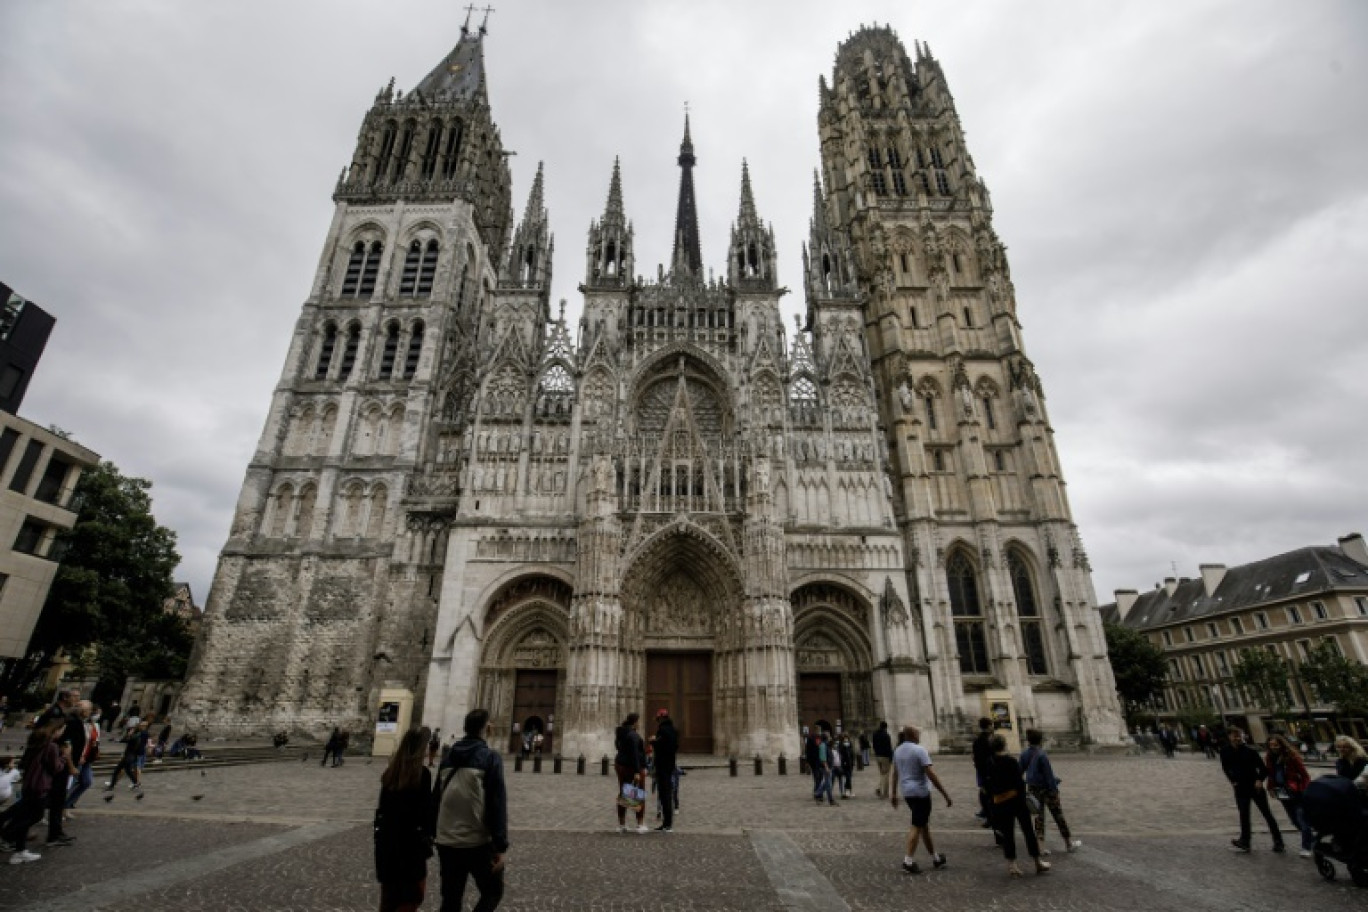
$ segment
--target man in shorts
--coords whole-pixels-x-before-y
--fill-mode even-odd
[[[945,855],[935,853],[929,822],[932,807],[931,784],[945,797],[947,808],[952,806],[953,802],[933,769],[930,755],[919,743],[920,729],[909,724],[902,731],[902,743],[894,750],[889,781],[890,804],[896,809],[899,793],[911,811],[911,826],[908,832],[903,868],[906,873],[918,874],[921,870],[914,857],[919,843],[924,835],[926,848],[936,869],[944,868],[947,863]]]

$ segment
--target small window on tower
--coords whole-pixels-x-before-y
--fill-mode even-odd
[[[999,450],[994,452],[994,462],[996,471],[1001,472],[1005,472],[1005,460],[1003,452]]]
[[[357,291],[365,258],[365,243],[359,240],[353,248],[350,256],[341,291],[342,296],[354,296]]]
[[[899,257],[901,272],[906,275],[910,272],[910,266],[908,256],[906,252],[900,252]]]
[[[371,244],[366,256],[364,264],[362,268],[357,295],[360,296],[373,294],[375,288],[383,247],[378,240]]]
[[[404,371],[404,379],[411,379],[415,376],[422,350],[424,331],[424,326],[422,322],[416,322],[411,332]]]
[[[909,305],[909,316],[911,327],[915,329],[920,327],[919,326],[917,310],[915,305]]]
[[[952,265],[953,271],[957,274],[962,273],[962,258],[960,252],[954,252],[952,255]]]
[[[924,402],[928,425],[929,429],[934,430],[937,428],[936,412],[934,397],[930,395],[926,395],[923,400]]]
[[[419,270],[416,291],[419,296],[426,296],[431,294],[434,282],[439,252],[438,242],[434,239],[430,239],[425,246]]]
[[[385,338],[379,375],[380,379],[388,380],[392,378],[396,359],[399,337],[399,327],[397,323],[390,323],[386,328]]]
[[[904,197],[908,195],[905,176],[901,170],[892,170],[892,178],[894,191],[897,196]]]
[[[933,470],[937,472],[943,472],[945,469],[945,465],[944,454],[939,450],[934,450],[932,456]]]
[[[415,239],[410,245],[407,252],[401,278],[400,291],[400,296],[412,296],[415,291],[422,252],[421,242]]]
[[[963,316],[966,327],[970,328],[974,327],[973,317],[970,308],[964,306],[963,311]]]
[[[339,376],[343,380],[349,378],[354,367],[359,347],[360,327],[356,324],[352,324],[348,329]]]
[[[943,170],[936,170],[936,181],[938,192],[942,195],[950,195],[950,187],[947,176]]]
[[[989,396],[984,396],[982,400],[986,422],[989,429],[994,431],[996,428],[995,416],[993,408],[993,399]]]
[[[326,379],[336,344],[337,330],[334,324],[330,323],[326,325],[316,367],[314,379],[319,380]]]

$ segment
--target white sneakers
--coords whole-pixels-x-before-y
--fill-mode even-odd
[[[636,832],[643,835],[649,833],[649,829],[644,824],[636,827]]]
[[[27,862],[32,862],[40,860],[41,855],[25,850],[26,851],[17,852],[12,855],[9,861],[11,865],[21,864]]]
[[[1068,840],[1066,847],[1066,851],[1071,854],[1076,852],[1082,845],[1081,840]]]

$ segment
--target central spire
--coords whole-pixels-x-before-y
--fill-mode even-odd
[[[696,206],[692,176],[692,169],[696,161],[693,151],[688,114],[686,110],[683,140],[677,161],[681,169],[681,176],[675,230],[672,269],[676,274],[685,274],[697,277],[702,277],[702,267]]]

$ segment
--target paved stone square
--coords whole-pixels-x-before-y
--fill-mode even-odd
[[[1226,849],[1236,823],[1234,804],[1216,763],[1199,758],[1055,756],[1066,813],[1084,848],[1066,856],[1052,824],[1046,842],[1056,850],[1052,875],[1011,880],[989,834],[976,826],[972,771],[966,758],[944,757],[936,764],[956,803],[948,810],[938,796],[931,828],[951,864],[944,870],[911,877],[899,869],[907,815],[874,798],[871,773],[856,774],[856,796],[833,807],[813,803],[808,776],[755,775],[745,766],[735,780],[723,768],[698,769],[684,777],[676,834],[618,835],[612,805],[614,786],[591,765],[588,775],[560,774],[509,771],[511,835],[506,909],[627,910],[892,910],[896,909],[1147,910],[1329,908],[1368,910],[1368,890],[1353,888],[1342,871],[1335,883],[1324,883],[1307,859],[1270,853],[1268,835],[1255,829],[1255,854],[1237,857]],[[377,907],[369,831],[382,763],[355,757],[340,769],[322,769],[315,763],[280,763],[202,771],[195,769],[149,775],[141,802],[122,786],[111,803],[92,791],[68,827],[79,839],[72,848],[42,849],[43,861],[20,866],[0,865],[0,909],[29,910],[368,910]],[[424,909],[439,908],[440,879],[433,859]]]

